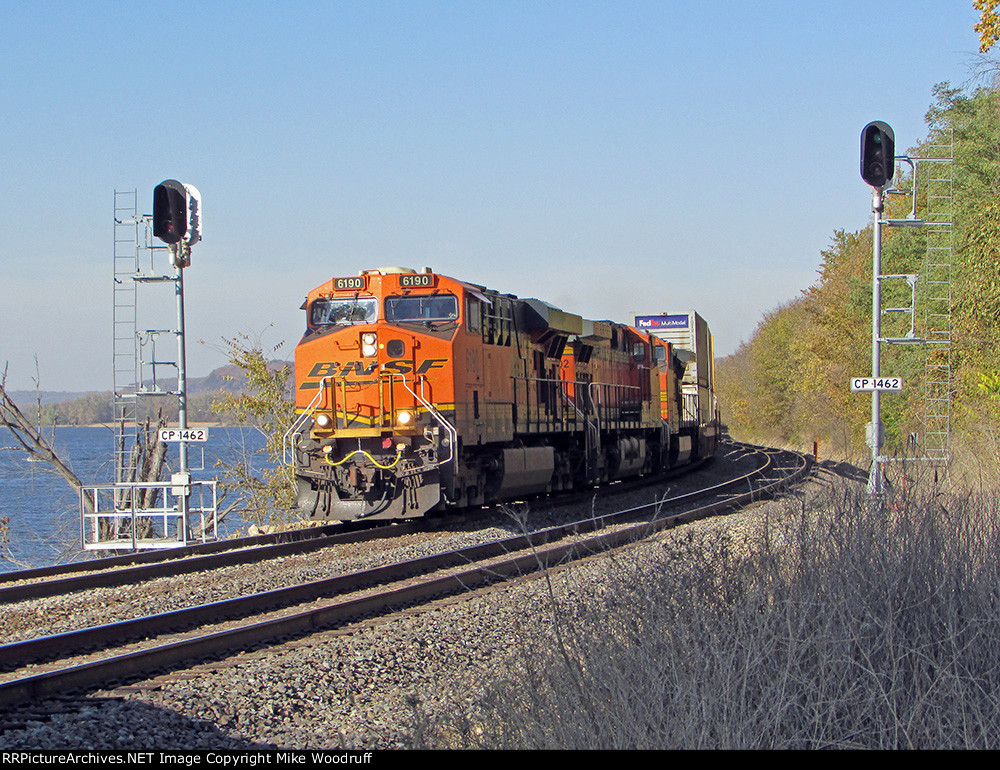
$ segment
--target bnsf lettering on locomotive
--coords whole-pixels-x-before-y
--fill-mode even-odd
[[[426,359],[417,369],[415,374],[423,374],[431,369],[444,368],[448,361],[448,359]]]
[[[382,371],[398,374],[405,374],[412,371],[412,365],[404,361],[397,360],[385,363],[381,366]]]
[[[314,365],[314,366],[308,375],[309,378],[318,377],[324,377],[332,375],[334,373],[334,369],[338,366],[338,362],[321,362]]]
[[[346,377],[352,374],[361,375],[370,375],[377,369],[378,365],[376,361],[370,362],[366,368],[362,361],[354,361],[346,364],[340,373],[340,377]]]
[[[351,361],[344,364],[337,362],[320,362],[315,364],[307,376],[309,378],[335,376],[345,378],[352,375],[370,375],[378,369],[382,371],[397,374],[407,374],[414,371],[413,364],[400,360],[385,362],[380,368],[376,361],[367,362],[359,361]],[[450,359],[427,359],[417,366],[415,373],[419,375],[424,374],[433,369],[440,369],[445,368]]]

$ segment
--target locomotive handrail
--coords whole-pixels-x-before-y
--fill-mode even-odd
[[[406,375],[398,373],[387,373],[391,384],[392,377],[399,377],[404,387],[409,393],[427,409],[428,413],[444,427],[450,438],[449,444],[450,454],[448,458],[437,463],[438,467],[454,460],[458,437],[458,433],[457,428],[446,420],[436,408],[422,396],[416,393],[407,383]]]
[[[283,462],[288,465],[294,462],[294,445],[307,419],[316,411],[325,396],[327,380],[333,380],[332,376],[325,376],[320,381],[318,391],[310,403],[299,416],[283,437]],[[416,400],[424,406],[432,417],[443,426],[450,439],[449,449],[450,453],[448,458],[438,463],[439,467],[454,459],[458,437],[456,428],[444,418],[437,409],[422,396],[415,392],[408,384],[404,374],[388,373],[389,382],[396,376],[400,379],[404,387]]]
[[[688,393],[682,392],[682,406],[681,423],[686,426],[698,425],[699,421],[699,397],[697,393]]]
[[[589,382],[588,387],[591,401],[597,407],[594,411],[596,418],[598,436],[601,431],[602,416],[600,407],[604,405],[601,400],[601,388],[616,388],[622,390],[631,390],[642,391],[640,386],[600,382]],[[598,389],[594,390],[595,385]]]
[[[531,382],[547,382],[578,385],[585,386],[593,386],[595,385],[607,387],[615,387],[634,390],[641,390],[641,386],[621,384],[597,381],[570,380],[559,378],[542,378],[522,376],[516,376],[511,379],[521,380]]]
[[[582,417],[586,427],[595,431],[599,438],[602,431],[601,422],[602,422],[601,411],[602,402],[601,397],[601,388],[616,388],[620,390],[628,390],[641,391],[641,386],[620,384],[598,381],[569,380],[561,378],[544,378],[521,376],[511,378],[516,381],[549,383],[562,385],[560,390],[563,400],[569,404],[576,413]],[[592,413],[581,411],[573,399],[566,393],[565,388],[569,383],[587,389],[590,401],[595,407]],[[591,420],[587,414],[592,414],[595,419]]]
[[[283,436],[282,440],[283,444],[283,461],[286,465],[290,465],[294,460],[294,443],[298,435],[300,435],[299,429],[304,425],[306,421],[318,407],[326,391],[326,383],[333,377],[327,376],[321,379],[319,384],[318,391],[310,403]],[[289,451],[291,454],[291,461],[289,458]]]
[[[588,422],[586,413],[578,407],[574,399],[567,392],[564,386],[560,391],[563,401],[569,405],[577,416],[577,419],[581,420],[585,423]]]

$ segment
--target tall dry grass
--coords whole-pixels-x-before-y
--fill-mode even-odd
[[[588,602],[555,600],[551,611],[560,633],[525,643],[506,676],[494,684],[471,721],[438,726],[433,745],[538,749],[694,749],[871,748],[894,749],[995,748],[1000,744],[1000,511],[993,495],[943,495],[931,484],[894,485],[878,511],[857,485],[836,484],[808,503],[791,499],[750,527],[677,530],[643,555],[612,558],[607,580],[592,585]]]

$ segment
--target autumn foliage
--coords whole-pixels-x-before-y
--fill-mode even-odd
[[[735,437],[807,447],[818,440],[822,448],[847,457],[864,454],[865,425],[870,419],[870,398],[849,392],[849,378],[871,373],[871,299],[873,228],[871,224],[859,232],[836,231],[821,258],[818,279],[800,295],[764,316],[749,341],[717,365],[718,386],[723,416]],[[953,146],[954,205],[951,338],[952,398],[952,446],[972,448],[981,458],[984,437],[1000,436],[1000,278],[998,274],[1000,230],[1000,88],[988,85],[967,93],[943,83],[935,88],[935,101],[927,113],[928,137],[906,154],[918,158],[936,154],[943,141]],[[905,392],[881,399],[890,451],[905,451],[920,441],[925,407],[927,346],[882,345],[882,373],[905,377]],[[882,274],[919,274],[926,277],[917,283],[916,336],[925,336],[928,324],[926,231],[922,228],[883,227]],[[910,289],[905,280],[882,281],[883,309],[910,305]],[[902,337],[909,331],[909,313],[883,313],[884,337]],[[903,218],[909,213],[912,198],[900,195],[887,197],[887,218]],[[917,164],[917,217],[926,214],[921,166]],[[907,166],[901,166],[897,186],[911,190],[914,182]],[[1000,462],[1000,450],[989,448]]]

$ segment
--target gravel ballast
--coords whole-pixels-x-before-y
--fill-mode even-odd
[[[420,747],[422,726],[466,714],[487,689],[502,680],[529,638],[548,634],[552,620],[550,590],[575,603],[600,595],[599,584],[608,579],[612,559],[596,557],[555,571],[552,581],[523,578],[498,589],[485,589],[380,621],[376,620],[204,664],[199,667],[82,699],[78,707],[0,734],[0,749],[203,749],[314,748],[383,749]],[[629,558],[659,558],[667,548],[689,548],[692,542],[713,542],[721,532],[733,543],[751,528],[790,509],[788,501],[758,504],[743,512],[689,524],[629,549]],[[37,600],[50,612],[56,600]],[[115,605],[114,596],[100,601]]]

